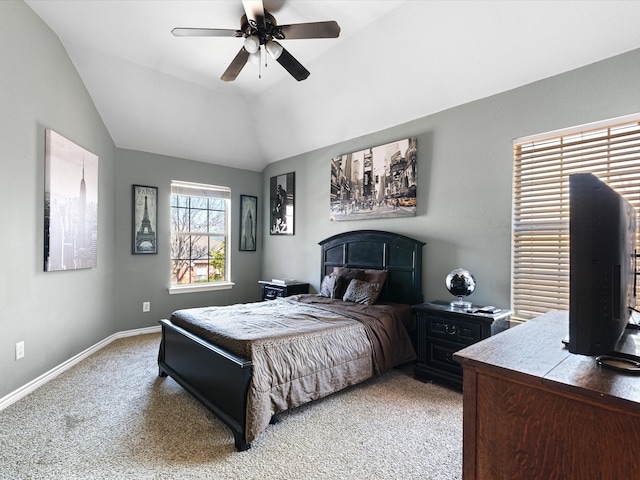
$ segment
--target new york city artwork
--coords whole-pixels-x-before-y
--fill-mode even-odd
[[[356,220],[416,216],[417,160],[417,141],[415,137],[405,139],[351,153],[331,158],[330,221]]]
[[[79,146],[52,130],[46,128],[45,151],[44,241],[44,270],[48,272],[91,268],[97,266],[98,230],[98,156]]]

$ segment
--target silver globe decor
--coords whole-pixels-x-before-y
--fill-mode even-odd
[[[463,301],[463,297],[467,296],[474,292],[476,285],[475,277],[469,271],[459,268],[450,272],[445,279],[445,283],[446,287],[450,293],[459,298],[455,301],[450,302],[450,306],[458,308],[470,308],[473,304],[470,302]]]

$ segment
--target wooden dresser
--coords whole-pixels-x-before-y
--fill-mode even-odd
[[[463,365],[464,436],[463,443],[463,479],[545,479],[623,479],[640,478],[640,376],[613,372],[597,366],[594,358],[570,353],[561,342],[568,334],[568,312],[551,312],[456,352],[453,357]],[[620,347],[628,353],[640,352],[640,335],[637,331],[625,334]]]

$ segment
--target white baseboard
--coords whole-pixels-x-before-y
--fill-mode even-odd
[[[106,346],[117,339],[144,334],[157,333],[161,331],[161,326],[154,326],[137,329],[118,332],[99,342],[38,377],[25,385],[12,392],[4,397],[0,398],[0,411],[24,397],[46,383]]]

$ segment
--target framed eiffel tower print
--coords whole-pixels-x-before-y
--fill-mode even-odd
[[[132,254],[157,254],[157,206],[158,188],[150,186],[133,185],[133,215],[132,238]]]

